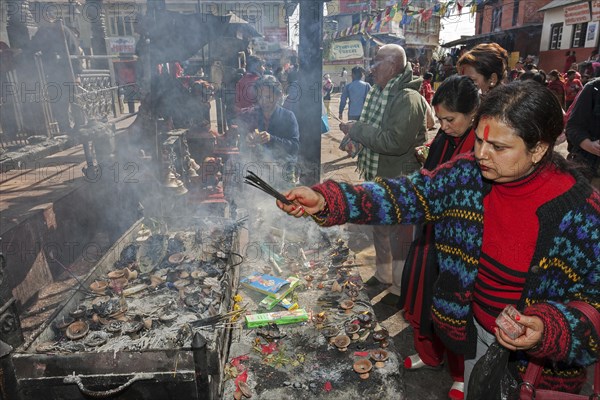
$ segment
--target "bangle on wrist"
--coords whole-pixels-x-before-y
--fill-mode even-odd
[[[322,210],[312,215],[312,217],[317,223],[322,224],[326,220],[327,216],[329,213],[329,208],[327,202],[325,202],[325,204]]]

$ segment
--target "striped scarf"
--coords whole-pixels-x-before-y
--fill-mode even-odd
[[[382,124],[384,112],[388,103],[391,99],[391,89],[400,79],[402,75],[398,75],[390,80],[382,90],[378,86],[374,86],[369,92],[366,97],[365,104],[360,117],[361,122],[380,128]],[[363,146],[361,150],[358,154],[357,168],[362,178],[368,181],[373,180],[377,175],[379,159],[379,154]]]

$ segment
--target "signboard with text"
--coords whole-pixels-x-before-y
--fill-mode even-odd
[[[135,54],[135,49],[136,41],[134,37],[123,36],[121,37],[107,37],[108,46],[108,50],[110,54]]]
[[[593,21],[600,21],[600,0],[596,0],[591,2],[591,14],[592,12],[591,19]]]
[[[364,12],[368,11],[369,1],[371,1],[372,10],[376,10],[376,2],[372,0],[343,0],[339,0],[339,14],[348,14]]]
[[[265,41],[270,42],[288,44],[288,33],[287,28],[283,27],[284,28],[263,28],[263,34]]]
[[[565,22],[566,25],[570,25],[588,22],[591,20],[589,2],[585,2],[571,6],[569,6],[564,8]]]
[[[364,54],[362,43],[358,40],[349,40],[351,41],[333,42],[331,43],[330,60],[348,60],[353,59],[362,58]]]

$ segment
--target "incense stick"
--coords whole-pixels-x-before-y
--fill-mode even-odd
[[[284,196],[284,195],[277,191],[263,180],[257,175],[251,171],[247,171],[249,175],[246,175],[244,182],[249,185],[261,190],[285,204],[289,205],[293,203]]]

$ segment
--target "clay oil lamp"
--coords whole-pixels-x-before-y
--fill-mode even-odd
[[[180,271],[179,276],[180,279],[188,279],[190,277],[190,273],[188,271],[182,270],[184,271]]]
[[[161,314],[159,317],[159,320],[164,323],[168,323],[173,321],[177,319],[177,314],[175,313],[170,313],[172,314],[166,313],[165,314]]]
[[[127,286],[128,280],[124,270],[115,270],[108,273],[108,277],[110,281],[109,285],[115,293],[121,293],[124,287]]]
[[[69,316],[65,316],[67,317],[63,317],[59,320],[55,321],[53,325],[54,327],[59,333],[64,334],[68,327],[74,322],[75,322],[75,319]]]
[[[206,275],[205,274],[203,271],[197,270],[195,270],[191,272],[190,275],[192,279],[199,279]]]
[[[69,315],[76,320],[80,319],[85,316],[87,309],[84,305],[79,305],[77,308],[69,312]]]
[[[371,317],[370,313],[362,313],[357,316],[357,317],[362,327],[366,328],[370,328],[372,324],[372,315]]]
[[[136,279],[137,279],[138,275],[139,274],[137,270],[128,268],[125,268],[124,271],[126,277],[128,281],[132,281]]]
[[[387,361],[389,357],[389,352],[383,349],[375,349],[370,352],[370,358],[375,361],[375,367],[378,368],[383,368],[385,365],[385,361]]]
[[[185,259],[185,255],[182,253],[175,253],[171,255],[170,255],[168,259],[169,263],[173,265],[179,265]]]
[[[86,338],[84,342],[86,346],[93,347],[97,347],[102,345],[106,343],[108,339],[108,335],[104,332],[99,331],[95,331],[95,332],[90,333]]]
[[[353,340],[357,340],[360,336],[359,335],[360,325],[356,323],[350,323],[345,326],[345,331],[348,336]]]
[[[321,331],[321,332],[325,337],[328,341],[332,342],[334,337],[338,336],[339,330],[337,327],[333,326],[325,326]]]
[[[108,282],[106,281],[100,280],[102,281],[95,281],[90,284],[89,287],[91,291],[99,295],[104,295],[108,286]]]
[[[358,298],[359,294],[359,290],[358,290],[355,288],[350,288],[347,293],[351,300],[354,301]]]
[[[151,230],[142,225],[142,227],[137,233],[136,241],[141,242],[145,241],[150,238],[151,234]]]
[[[114,311],[113,313],[109,314],[109,318],[110,317],[114,319],[120,320],[122,321],[126,319],[125,314],[127,312],[128,308],[126,305],[124,306],[122,306]]]
[[[36,346],[36,352],[39,353],[49,353],[55,350],[56,343],[54,342],[43,342]]]
[[[363,379],[367,379],[371,370],[373,366],[371,362],[367,359],[358,359],[353,365],[353,367],[354,371],[358,373],[360,378]]]
[[[329,279],[328,278],[329,269],[327,267],[323,267],[316,271],[317,273],[321,275],[321,279],[325,280]]]
[[[69,325],[65,332],[67,337],[72,340],[77,340],[82,338],[86,336],[89,331],[89,326],[86,321],[76,321]]]
[[[327,318],[327,314],[325,312],[321,312],[313,315],[313,317],[315,324],[320,325],[321,325],[326,322]]]
[[[173,282],[173,286],[177,289],[179,290],[183,289],[191,283],[186,279],[180,279]]]
[[[105,327],[106,331],[112,333],[117,333],[121,332],[123,326],[123,322],[119,321],[112,321]]]
[[[338,349],[338,350],[343,352],[347,351],[348,346],[351,342],[351,338],[346,335],[339,335],[333,338],[333,343]]]
[[[314,280],[314,276],[309,274],[308,274],[304,276],[304,278],[307,283],[307,287],[310,288],[312,287],[312,283]]]
[[[388,340],[389,336],[389,332],[385,329],[381,329],[373,332],[373,340],[379,343],[380,348],[385,348],[389,346],[389,342]]]
[[[124,334],[133,335],[137,334],[144,326],[144,323],[141,321],[131,321],[123,324],[122,331]]]
[[[352,309],[354,306],[354,302],[351,300],[345,300],[340,303],[340,308],[341,308],[346,311],[345,312],[346,314],[350,314],[352,313]]]
[[[150,280],[152,289],[153,288],[155,288],[165,282],[165,279],[157,275],[150,275]]]
[[[121,278],[125,276],[125,271],[120,269],[115,270],[111,271],[107,274],[108,278],[112,280]]]
[[[239,400],[243,398],[251,398],[252,394],[251,390],[249,386],[246,382],[240,380],[240,381],[237,382],[237,389],[234,393],[234,399]]]

